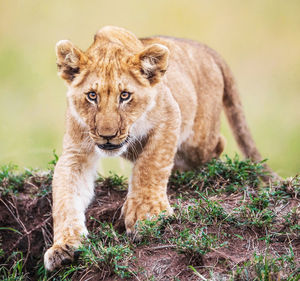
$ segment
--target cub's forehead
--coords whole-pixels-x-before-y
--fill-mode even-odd
[[[133,91],[132,87],[137,84],[138,81],[131,71],[131,58],[135,55],[116,43],[109,43],[104,47],[95,46],[87,50],[85,54],[87,56],[88,60],[87,64],[82,67],[80,74],[73,83],[73,87],[83,92],[93,91],[98,92],[118,92],[126,90],[129,91]]]
[[[86,51],[86,55],[89,61],[89,67],[95,71],[106,72],[114,71],[115,72],[124,71],[127,67],[127,63],[131,56],[134,54],[124,47],[118,44],[109,42],[110,43],[99,43],[92,46]]]
[[[94,91],[98,93],[107,93],[105,92],[114,93],[119,93],[124,90],[133,92],[136,86],[136,82],[129,73],[118,73],[118,75],[106,75],[105,73],[93,72],[88,72],[85,76],[74,88],[75,91],[81,93],[86,93],[90,91]]]

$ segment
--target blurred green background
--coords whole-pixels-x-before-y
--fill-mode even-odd
[[[291,176],[300,171],[300,15],[300,1],[258,0],[218,0],[214,1],[200,0],[178,1],[180,0],[125,1],[91,0],[87,1],[61,0],[42,1],[36,0],[10,1],[0,0],[0,164],[11,162],[23,167],[46,167],[52,158],[52,150],[55,149],[60,154],[64,128],[65,96],[66,88],[56,74],[54,46],[58,40],[69,39],[81,48],[86,49],[92,41],[94,33],[104,25],[113,25],[125,27],[140,37],[161,34],[194,39],[206,43],[221,53],[231,67],[238,82],[248,122],[258,146],[264,157],[269,159],[269,165],[283,176]],[[99,169],[105,175],[110,170],[128,175],[130,166],[121,159],[103,159]],[[228,141],[226,152],[231,155],[238,151],[227,124],[225,121],[222,130]]]

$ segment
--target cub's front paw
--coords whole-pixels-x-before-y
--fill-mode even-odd
[[[125,219],[125,223],[126,229],[127,234],[132,234],[134,231],[134,227],[137,221],[140,220],[150,219],[155,216],[161,212],[165,210],[167,215],[171,215],[173,212],[172,208],[171,208],[168,200],[167,195],[157,196],[153,197],[147,196],[141,196],[129,195],[126,200],[124,204],[122,209],[122,213]]]
[[[57,268],[61,267],[61,266],[69,264],[76,258],[79,253],[77,250],[75,253],[75,247],[70,246],[65,244],[54,244],[52,247],[47,250],[44,256],[44,263],[45,267],[48,271],[52,271]]]

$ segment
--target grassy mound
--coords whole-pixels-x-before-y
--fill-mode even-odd
[[[20,175],[12,165],[1,167],[0,175],[0,280],[182,280],[300,280],[300,177],[296,176],[282,182],[263,184],[258,178],[263,174],[261,165],[226,157],[223,161],[214,160],[195,171],[173,174],[169,182],[168,194],[175,211],[173,217],[165,217],[163,213],[154,221],[147,221],[138,223],[139,239],[134,242],[126,237],[123,221],[120,217],[120,211],[126,195],[127,180],[114,174],[107,178],[99,177],[96,182],[94,201],[86,212],[87,224],[90,234],[78,252],[79,256],[77,261],[55,272],[47,273],[42,265],[43,253],[52,243],[51,190],[52,170],[44,172],[26,170]]]

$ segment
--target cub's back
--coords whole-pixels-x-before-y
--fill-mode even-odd
[[[164,77],[163,83],[170,89],[173,96],[180,107],[182,119],[182,134],[186,131],[190,130],[193,125],[196,118],[205,115],[215,114],[216,109],[219,113],[219,108],[222,107],[222,101],[224,89],[224,84],[222,71],[218,65],[218,61],[220,57],[216,52],[204,44],[192,40],[169,37],[161,36],[141,39],[144,45],[156,43],[162,44],[168,47],[170,51],[169,64],[168,68]],[[214,116],[206,116],[210,119]]]

